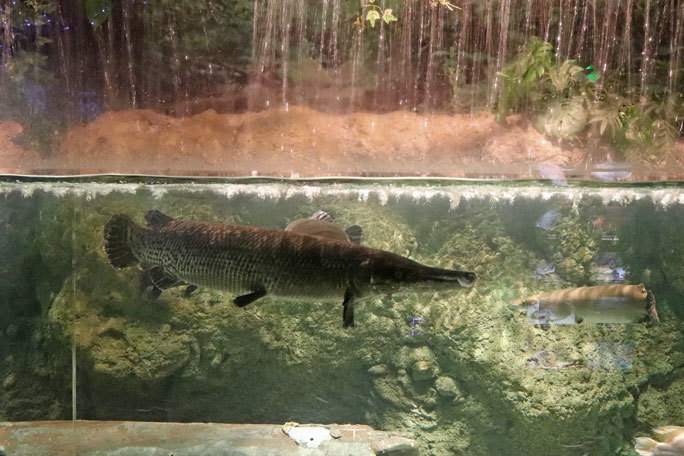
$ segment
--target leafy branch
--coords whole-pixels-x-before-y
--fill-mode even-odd
[[[367,3],[362,8],[362,15],[365,10],[365,20],[371,24],[371,28],[375,26],[376,21],[382,20],[387,24],[398,20],[393,14],[393,9],[389,8],[383,9],[374,2],[377,0],[367,0]],[[361,26],[360,15],[356,21],[356,26]]]

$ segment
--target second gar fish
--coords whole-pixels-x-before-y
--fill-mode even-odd
[[[157,211],[150,211],[146,216],[147,227],[136,225],[127,215],[114,215],[104,226],[104,248],[110,263],[116,268],[123,268],[140,262],[154,285],[160,290],[182,285],[201,286],[223,290],[239,294],[233,301],[236,306],[243,307],[267,295],[285,300],[306,301],[343,301],[343,327],[354,326],[354,305],[359,298],[392,294],[404,291],[431,291],[471,287],[475,280],[475,273],[430,267],[393,253],[339,240],[304,234],[294,231],[173,219]]]

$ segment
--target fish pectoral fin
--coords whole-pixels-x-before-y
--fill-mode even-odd
[[[188,285],[183,292],[183,296],[185,297],[189,297],[196,289],[197,291],[198,286],[194,285]]]
[[[343,327],[346,328],[355,326],[354,317],[354,307],[356,299],[354,295],[348,289],[345,293],[343,304]]]
[[[363,230],[361,226],[356,224],[350,226],[345,229],[345,233],[346,233],[350,241],[355,244],[361,244],[363,237]]]
[[[145,219],[148,227],[159,227],[167,224],[174,220],[172,217],[168,216],[157,210],[151,210],[145,215]]]
[[[259,287],[254,291],[248,294],[242,295],[234,298],[233,302],[236,306],[240,307],[244,307],[249,304],[265,296],[267,292],[264,287]]]
[[[145,271],[145,275],[149,281],[151,283],[157,288],[161,290],[167,289],[176,286],[182,285],[184,282],[168,273],[160,266],[155,266],[150,268]]]

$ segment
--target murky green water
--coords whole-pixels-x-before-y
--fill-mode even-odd
[[[70,419],[72,412],[71,343],[77,348],[77,417],[84,419],[278,423],[287,421],[333,423],[366,423],[380,429],[407,431],[415,436],[424,455],[634,455],[634,438],[658,426],[684,423],[684,189],[678,183],[612,186],[574,182],[559,188],[540,182],[506,182],[391,180],[270,181],[249,179],[230,181],[109,177],[58,180],[17,179],[0,182],[0,308],[0,420]],[[151,208],[177,218],[278,228],[321,209],[330,212],[341,226],[360,224],[365,231],[364,244],[403,255],[429,265],[474,271],[479,277],[473,289],[436,293],[412,293],[362,301],[356,308],[356,328],[343,330],[340,305],[282,302],[266,298],[242,309],[233,306],[231,294],[203,288],[186,297],[181,287],[168,290],[154,302],[142,296],[139,269],[114,270],[106,261],[102,241],[103,224],[114,214],[124,213],[140,223]],[[643,283],[655,295],[661,323],[534,325],[527,307],[511,305],[510,301],[550,290],[592,285]]]

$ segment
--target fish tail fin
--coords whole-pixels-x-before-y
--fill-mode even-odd
[[[655,437],[661,440],[666,442],[670,440],[674,435],[684,431],[684,427],[676,426],[664,426],[652,430]]]
[[[135,223],[126,215],[118,214],[111,217],[104,227],[104,250],[111,265],[116,268],[123,268],[133,264],[138,261],[131,249],[129,240],[131,230],[135,227]]]
[[[644,437],[640,437],[636,439],[636,443],[635,448],[639,455],[644,456],[650,456],[658,443],[658,442],[650,438]]]

